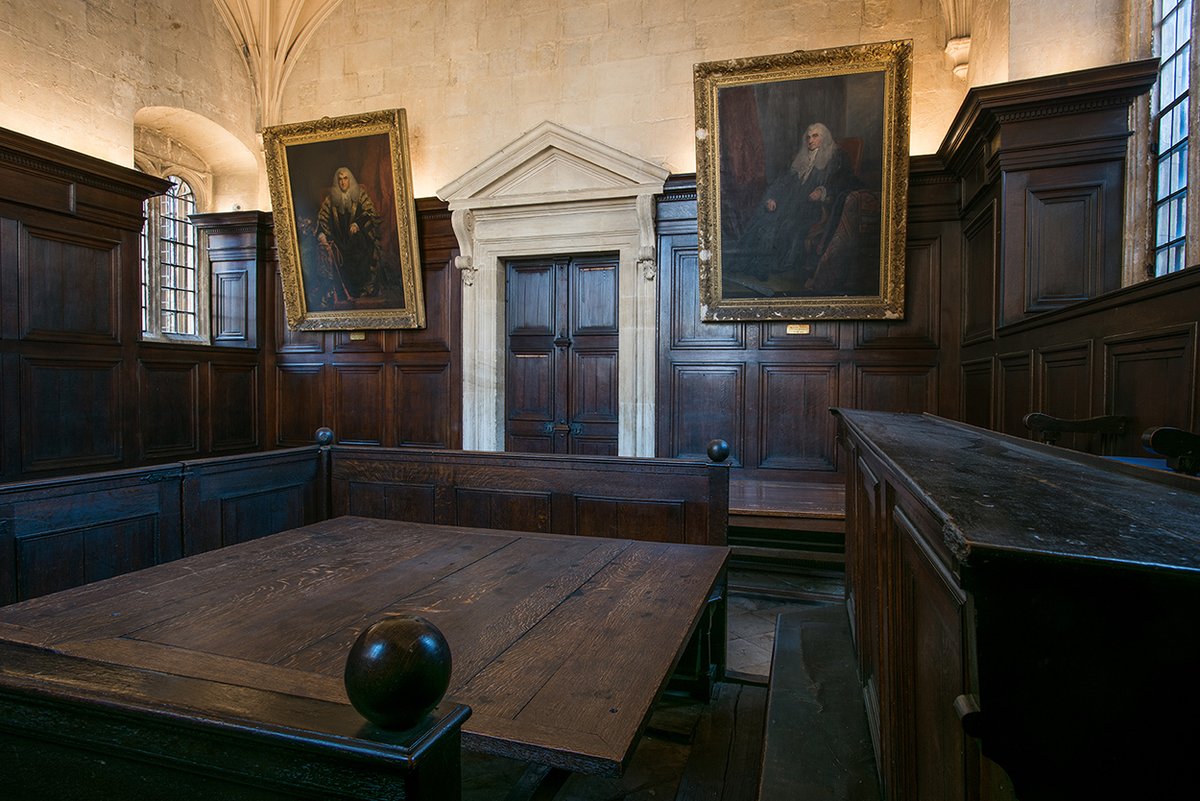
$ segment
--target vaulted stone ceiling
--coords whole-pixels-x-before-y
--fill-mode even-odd
[[[259,129],[279,122],[279,110],[284,85],[300,53],[322,23],[342,0],[213,0],[240,45],[250,67],[257,91]]]
[[[284,85],[302,50],[322,23],[342,0],[214,0],[223,18],[240,45],[251,69],[258,96],[258,129],[280,122],[279,111]],[[974,0],[938,0],[947,32],[946,52],[955,63],[955,73],[965,78],[970,42],[970,27]]]

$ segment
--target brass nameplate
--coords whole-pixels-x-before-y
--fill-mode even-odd
[[[364,341],[366,338],[366,333],[361,331],[353,331],[349,333],[349,337],[350,341]]]
[[[791,335],[807,335],[811,333],[811,329],[810,324],[804,323],[793,323],[786,326],[786,334]]]

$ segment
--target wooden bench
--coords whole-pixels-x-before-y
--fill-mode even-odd
[[[872,744],[845,605],[817,606],[781,614],[777,621],[768,694],[758,801],[877,801],[881,798]]]
[[[713,545],[726,544],[729,467],[699,461],[606,457],[539,456],[438,450],[363,448],[331,445],[327,439],[322,445],[0,486],[0,604],[23,600],[348,513],[407,520],[515,530]],[[690,645],[677,664],[675,686],[706,698],[725,670],[726,586],[721,576]],[[459,718],[445,722],[445,739],[457,752]],[[434,789],[431,796],[415,790],[411,798],[451,798]],[[63,726],[83,725],[70,716],[58,719]],[[157,704],[149,687],[145,704]],[[78,714],[85,717],[92,712],[79,706]],[[64,772],[68,784],[78,777]]]
[[[727,542],[729,470],[726,466],[698,461],[608,457],[545,456],[439,450],[367,448],[325,444],[0,485],[0,606],[345,514],[469,526],[724,546]]]
[[[786,582],[768,581],[770,594],[823,602],[834,601],[841,597],[840,583],[844,569],[845,511],[845,489],[843,483],[772,481],[737,478],[730,481],[729,540],[732,551],[731,565],[739,569],[737,589],[746,592],[764,591],[761,573],[799,573],[820,580],[814,587],[785,589]]]
[[[150,798],[296,801],[300,799],[404,799],[408,801],[456,801],[460,796],[461,723],[470,715],[467,707],[449,702],[440,703],[425,722],[408,731],[386,731],[369,726],[351,706],[282,688],[275,690],[212,681],[171,671],[122,664],[120,660],[82,658],[24,641],[43,634],[18,626],[0,623],[0,767],[5,799],[69,800],[81,798]],[[302,672],[278,670],[297,682]]]
[[[717,546],[727,545],[729,470],[726,465],[700,461],[624,457],[548,455],[399,448],[335,446],[330,451],[331,514],[356,515],[406,521],[548,533]],[[727,580],[723,577],[714,591],[696,636],[681,658],[671,685],[706,698],[725,673],[727,628]]]
[[[548,533],[723,546],[727,544],[729,467],[701,461],[623,457],[549,455],[401,448],[334,446],[329,454],[332,516],[348,514],[420,522]]]
[[[730,524],[748,528],[765,528],[796,531],[843,533],[845,516],[845,483],[829,483],[770,481],[746,479],[730,479]]]
[[[1028,430],[1041,441],[1047,444],[1056,445],[1063,434],[1081,434],[1087,436],[1081,440],[1077,438],[1068,443],[1077,449],[1090,450],[1093,437],[1125,434],[1133,419],[1127,416],[1110,415],[1087,418],[1073,419],[1057,417],[1039,412],[1030,412],[1021,420]]]
[[[1166,466],[1173,471],[1193,476],[1200,474],[1200,435],[1174,427],[1161,426],[1150,428],[1143,432],[1142,438],[1143,446],[1148,452],[1161,455],[1165,460]]]
[[[0,605],[20,601],[304,525],[324,518],[323,453],[314,446],[0,485]]]

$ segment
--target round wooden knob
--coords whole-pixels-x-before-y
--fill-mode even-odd
[[[730,446],[724,439],[712,439],[707,446],[707,454],[711,461],[718,463],[725,461],[730,456]]]
[[[319,427],[314,434],[318,445],[325,446],[333,444],[334,436],[332,429],[325,427]]]
[[[451,656],[448,644],[438,628],[421,616],[401,615],[383,619],[366,628],[351,647],[345,667],[344,682],[349,700],[356,710],[372,723],[387,729],[409,729],[419,723],[442,699],[448,687],[451,674]]]

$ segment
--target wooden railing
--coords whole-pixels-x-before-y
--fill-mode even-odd
[[[436,450],[333,446],[331,434],[322,433],[319,445],[14,484],[0,484],[0,605],[15,602],[345,514],[445,524],[713,545],[726,544],[729,487],[728,468],[710,462],[616,457],[547,456]]]

